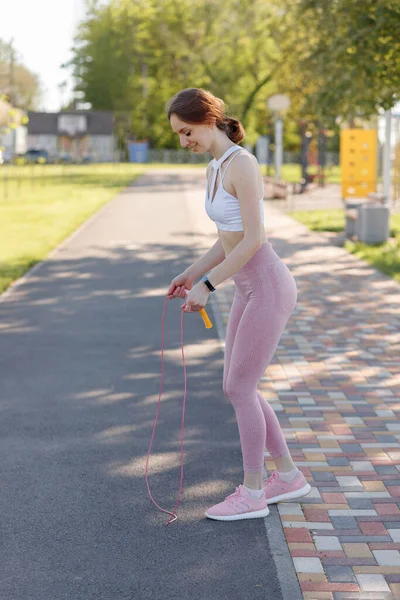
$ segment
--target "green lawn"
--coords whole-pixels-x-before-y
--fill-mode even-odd
[[[284,164],[282,168],[281,176],[284,181],[291,183],[299,182],[301,178],[301,166],[298,164]],[[341,171],[339,166],[333,166],[325,169],[325,175],[327,183],[341,183]],[[317,174],[317,170],[316,167],[309,167],[308,172],[310,174]],[[267,174],[267,167],[263,165],[261,168],[263,175],[266,176]],[[274,170],[273,165],[270,171],[272,176],[274,176]]]
[[[132,164],[119,163],[96,165],[52,165],[0,166],[0,293],[32,266],[43,259],[47,254],[95,212],[143,172],[157,167],[174,168],[178,165],[154,164]],[[384,245],[373,247],[346,242],[346,248],[400,281],[400,215],[391,216],[391,231],[396,240]],[[342,210],[294,212],[292,216],[316,231],[342,231],[344,227],[344,216]],[[300,165],[284,165],[282,175],[285,180],[294,182],[300,180]],[[340,182],[340,168],[335,167],[327,171],[328,181]],[[205,164],[179,164],[183,168],[205,168]]]
[[[362,243],[346,240],[345,245],[345,249],[366,261],[381,271],[399,281],[400,281],[400,214],[390,216],[390,234],[393,239],[384,244],[376,245],[367,245]],[[296,211],[288,214],[314,231],[324,231],[339,232],[343,231],[345,226],[344,211],[340,209],[332,210]]]
[[[136,178],[144,170],[141,165],[125,164],[105,164],[86,166],[69,166],[40,165],[19,167],[7,166],[0,167],[0,293],[32,266],[43,259],[46,255],[98,209],[110,200],[122,189]]]

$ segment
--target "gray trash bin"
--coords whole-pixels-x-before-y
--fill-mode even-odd
[[[356,235],[359,241],[367,244],[378,243],[383,243],[387,241],[389,236],[389,207],[378,204],[363,204],[359,209],[358,214],[358,218],[356,222]]]

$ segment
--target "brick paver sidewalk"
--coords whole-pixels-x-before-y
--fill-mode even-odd
[[[400,423],[397,416],[400,409],[400,286],[339,247],[332,246],[324,236],[313,233],[266,203],[266,224],[270,242],[295,275],[299,291],[297,308],[283,336],[273,361],[260,384],[260,388],[277,413],[288,440],[295,461],[313,487],[311,494],[298,502],[278,504],[283,527],[305,600],[400,599]],[[226,327],[234,288],[232,283],[225,283],[215,299]]]

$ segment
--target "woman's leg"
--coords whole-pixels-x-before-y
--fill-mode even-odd
[[[232,304],[226,332],[225,353],[224,367],[223,386],[224,393],[228,396],[226,384],[230,367],[232,352],[236,337],[239,324],[249,300],[243,297],[236,291]],[[248,487],[255,489],[261,489],[262,485],[262,475],[258,472],[245,475],[246,476],[244,484]],[[261,428],[262,433],[265,427],[263,423],[262,415],[259,415],[259,421]]]
[[[264,398],[259,390],[257,390],[257,396],[264,416],[266,427],[265,446],[275,462],[277,468],[280,472],[289,471],[295,468],[281,428],[275,412]],[[223,382],[223,388],[225,394],[226,392],[226,383],[229,371],[233,347],[238,327],[248,301],[236,292],[232,304],[227,326],[226,335]]]
[[[266,447],[272,458],[278,471],[281,472],[291,471],[297,468],[296,467],[292,459],[278,419],[273,409],[263,396],[259,390],[257,390],[257,396],[265,418],[266,426]]]
[[[227,375],[228,377],[232,351],[237,330],[240,321],[248,301],[236,292],[234,296],[228,320],[225,338],[225,351],[224,360],[223,383],[223,389],[225,394]]]
[[[236,413],[242,449],[246,486],[249,480],[248,476],[255,481],[251,474],[255,474],[261,479],[262,468],[264,463],[264,451],[267,430],[266,421],[267,416],[263,410],[257,394],[257,385],[274,354],[287,321],[288,317],[276,313],[265,297],[254,297],[249,299],[239,322],[230,355],[229,370],[226,376],[224,391],[231,401]]]

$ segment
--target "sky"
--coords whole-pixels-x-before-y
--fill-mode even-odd
[[[61,64],[67,61],[71,56],[70,50],[73,45],[73,39],[77,24],[85,17],[85,0],[0,0],[1,15],[0,22],[0,39],[5,42],[9,42],[13,37],[13,43],[17,56],[17,62],[21,62],[30,70],[40,77],[43,92],[40,110],[49,111],[58,111],[63,103],[67,103],[71,96],[72,82],[70,81],[63,95],[57,86],[65,80],[70,78],[70,72],[60,68]]]

